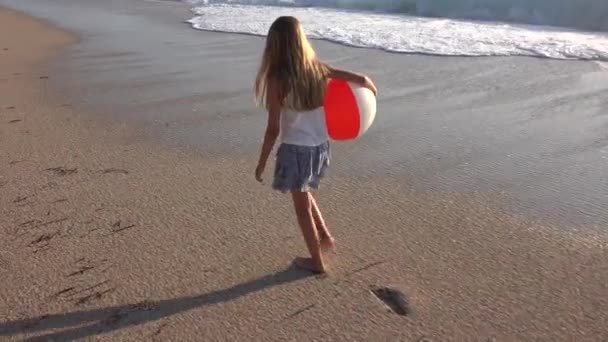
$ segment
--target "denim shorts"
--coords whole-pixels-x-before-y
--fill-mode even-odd
[[[319,188],[321,178],[323,178],[330,162],[330,152],[329,141],[317,146],[304,146],[288,144],[281,144],[277,152],[274,176],[272,188],[283,193],[294,192],[308,192]]]

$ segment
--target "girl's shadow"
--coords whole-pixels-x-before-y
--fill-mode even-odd
[[[18,334],[29,334],[49,330],[71,328],[27,339],[26,341],[70,340],[81,339],[98,334],[151,322],[199,307],[232,301],[242,296],[268,288],[300,280],[311,276],[313,274],[297,269],[292,265],[283,271],[266,275],[260,278],[225,289],[200,295],[155,301],[151,301],[97,309],[42,316],[31,318],[0,323],[0,336],[10,336]]]

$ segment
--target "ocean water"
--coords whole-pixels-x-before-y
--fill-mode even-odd
[[[395,52],[453,56],[528,56],[561,59],[574,59],[608,61],[608,0],[393,0],[184,0],[193,5],[194,16],[189,21],[195,29],[259,35],[264,36],[273,20],[282,15],[293,15],[300,19],[310,37],[358,47],[374,48]]]

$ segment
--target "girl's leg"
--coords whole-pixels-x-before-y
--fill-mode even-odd
[[[311,193],[310,195],[312,207],[312,211],[316,229],[319,237],[321,249],[325,251],[331,250],[335,250],[335,241],[328,228],[323,218],[319,208],[314,198]]]
[[[294,192],[292,195],[294,206],[299,224],[303,234],[307,247],[311,255],[311,258],[300,258],[296,259],[297,266],[319,273],[325,272],[325,267],[322,258],[319,243],[319,239],[315,225],[315,221],[313,215],[313,203],[312,198],[308,192]]]

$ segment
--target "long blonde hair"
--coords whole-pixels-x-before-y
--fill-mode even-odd
[[[280,86],[282,104],[284,108],[300,111],[307,111],[322,106],[326,90],[329,71],[326,65],[317,60],[315,52],[309,42],[298,20],[290,16],[283,16],[275,20],[269,30],[262,59],[255,82],[255,98],[258,105],[266,100],[269,79],[274,78]]]

